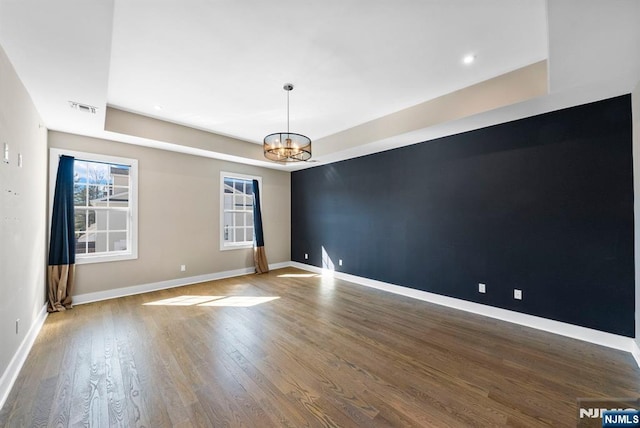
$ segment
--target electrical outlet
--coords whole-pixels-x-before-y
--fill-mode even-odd
[[[342,266],[343,264],[343,263],[342,259],[339,259],[339,266]]]
[[[523,295],[522,290],[516,289],[514,289],[514,299],[518,300],[522,300],[523,299]]]
[[[478,283],[478,292],[481,293],[486,293],[486,284],[482,283]]]
[[[15,324],[16,334],[16,335],[19,334],[19,325],[20,319],[17,319]]]
[[[185,266],[184,264],[180,266],[180,270],[181,272],[185,272],[186,270],[186,264]]]
[[[308,258],[308,254],[306,252],[304,255],[305,260],[309,259]]]

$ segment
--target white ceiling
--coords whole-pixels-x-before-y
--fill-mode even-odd
[[[115,9],[107,101],[113,106],[261,143],[264,135],[286,129],[286,93],[282,88],[284,82],[296,85],[291,95],[291,128],[315,140],[543,59],[547,56],[545,4],[543,0],[401,0],[325,0],[321,2],[237,0],[231,1],[190,0],[186,1],[117,1]],[[479,61],[472,66],[464,66],[462,56],[475,52]],[[161,111],[154,110],[155,104],[164,107]]]
[[[196,153],[185,145],[105,131],[105,114],[108,106],[259,144],[266,134],[286,129],[286,94],[281,85],[290,81],[296,86],[291,95],[291,131],[306,134],[320,145],[323,138],[547,58],[552,93],[549,98],[512,109],[515,117],[557,108],[568,103],[624,93],[640,78],[640,0],[385,0],[326,0],[321,2],[229,0],[0,0],[0,41],[39,110],[45,125],[51,129],[215,157],[222,154],[200,149]],[[420,129],[378,145],[374,136],[349,156],[416,142],[440,133]],[[457,132],[495,121],[485,114],[487,120],[462,120],[442,126],[443,132]],[[93,116],[69,109],[67,102],[71,100],[99,107],[98,114]],[[475,64],[463,65],[462,56],[476,54]],[[503,109],[499,109],[499,120],[510,119]],[[604,54],[606,64],[593,60]]]

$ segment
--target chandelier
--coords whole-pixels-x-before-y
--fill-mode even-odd
[[[294,87],[292,83],[287,83],[282,87],[287,93],[287,131],[283,132],[273,133],[266,136],[263,143],[264,155],[269,160],[280,162],[289,162],[306,161],[311,158],[311,140],[307,137],[303,135],[289,132],[289,93]]]

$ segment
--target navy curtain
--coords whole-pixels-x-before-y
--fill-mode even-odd
[[[74,158],[69,156],[60,156],[53,203],[48,265],[48,312],[63,311],[72,307],[72,295],[75,273],[75,236],[74,213]]]
[[[264,246],[264,240],[262,218],[260,204],[260,198],[259,185],[257,180],[253,180],[253,210],[254,232],[254,259],[255,269],[258,274],[269,272],[269,269]]]

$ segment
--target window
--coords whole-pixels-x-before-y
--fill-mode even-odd
[[[221,172],[220,183],[221,181],[221,250],[244,248],[252,247],[254,238],[253,219],[253,187],[252,180],[255,179],[260,183],[262,178],[231,173]]]
[[[137,258],[137,160],[54,149],[50,151],[50,210],[51,210],[59,156],[66,155],[74,157],[74,207],[76,260],[78,264],[132,259]]]

